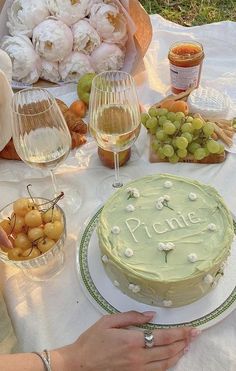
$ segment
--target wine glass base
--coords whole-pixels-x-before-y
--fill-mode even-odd
[[[65,187],[61,189],[63,189],[64,197],[59,200],[58,205],[68,214],[73,214],[77,212],[80,208],[82,204],[82,198],[80,192],[76,189],[72,187]]]
[[[128,175],[123,174],[125,175],[119,175],[119,180],[120,184],[116,184],[115,182],[114,175],[113,176],[109,176],[103,179],[99,184],[97,188],[97,193],[98,197],[103,201],[101,202],[106,202],[109,197],[115,192],[120,189],[124,185],[133,179]]]

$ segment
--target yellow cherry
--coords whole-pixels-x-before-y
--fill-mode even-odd
[[[16,215],[23,216],[25,216],[27,213],[28,212],[34,208],[34,204],[32,200],[25,198],[19,198],[21,199],[17,199],[13,204],[13,209]]]
[[[35,248],[30,248],[24,251],[23,251],[22,255],[26,261],[27,260],[32,259],[37,257],[41,255],[41,254],[38,248],[34,247]]]
[[[58,221],[53,221],[55,222],[52,222],[45,224],[44,231],[45,235],[51,239],[52,239],[55,241],[57,241],[60,237],[63,231],[64,227],[62,222]]]
[[[10,224],[12,229],[11,230],[13,234],[21,233],[20,232],[24,230],[25,225],[25,221],[24,217],[17,215],[14,212],[11,216]]]
[[[18,247],[13,247],[15,248],[9,249],[8,254],[8,259],[11,260],[15,260],[19,261],[20,260],[24,260],[24,257],[22,257],[23,250],[22,249]]]
[[[42,218],[41,214],[39,210],[31,210],[26,214],[24,219],[27,226],[31,228],[40,226],[42,223]]]
[[[14,247],[18,247],[22,249],[22,250],[26,250],[30,248],[31,248],[32,244],[27,235],[27,234],[20,232],[22,233],[17,234],[15,239],[14,242]]]
[[[55,246],[55,241],[46,237],[37,244],[38,249],[43,253],[44,253],[49,250],[53,247],[54,244]]]
[[[54,207],[49,209],[42,215],[42,219],[44,223],[48,223],[52,221],[61,221],[62,217],[61,213],[58,208]]]
[[[37,243],[37,239],[38,240],[44,236],[44,231],[42,227],[35,227],[28,230],[28,237],[30,241],[36,241]]]

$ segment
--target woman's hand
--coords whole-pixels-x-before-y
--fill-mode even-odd
[[[154,336],[154,346],[151,348],[145,348],[144,336],[143,331],[135,329],[127,329],[128,326],[140,325],[150,321],[154,316],[156,312],[148,312],[140,313],[133,311],[112,315],[106,315],[98,321],[79,337],[75,343],[59,350],[60,356],[63,358],[66,370],[101,371],[163,371],[173,366],[178,361],[188,348],[188,345],[192,338],[198,335],[200,331],[192,328],[186,327],[171,329],[159,329],[152,332]]]

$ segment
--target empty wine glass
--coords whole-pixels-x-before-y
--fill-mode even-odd
[[[103,149],[114,153],[115,178],[109,177],[105,178],[99,186],[99,192],[103,200],[116,189],[122,187],[124,183],[130,180],[129,176],[119,175],[119,152],[123,151],[131,147],[139,135],[140,129],[140,109],[134,81],[131,75],[122,71],[107,71],[101,73],[94,77],[91,90],[89,107],[90,107],[89,129],[91,134],[95,139],[99,147]]]
[[[65,197],[62,205],[66,208],[79,207],[81,202],[80,195],[70,187],[64,184],[59,190],[54,173],[55,168],[65,161],[70,151],[71,145],[71,136],[66,123],[54,97],[45,89],[39,88],[33,88],[25,89],[18,92],[13,96],[12,108],[13,114],[13,141],[17,152],[19,156],[25,163],[34,168],[48,169],[50,173],[54,190],[54,195],[58,195],[63,190]]]

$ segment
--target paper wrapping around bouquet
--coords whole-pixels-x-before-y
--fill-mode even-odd
[[[138,67],[142,63],[140,63],[147,50],[152,38],[152,27],[149,15],[146,12],[138,0],[111,0],[115,3],[118,4],[126,16],[127,20],[128,32],[128,40],[126,44],[126,54],[123,69],[127,72],[134,74]],[[7,20],[7,10],[12,4],[13,0],[0,0],[0,40],[5,35],[9,34],[6,24]],[[46,87],[56,85],[52,83],[40,80],[33,85],[39,86],[38,85]],[[23,84],[19,84],[19,89],[27,86]],[[17,88],[17,84],[13,86]]]

